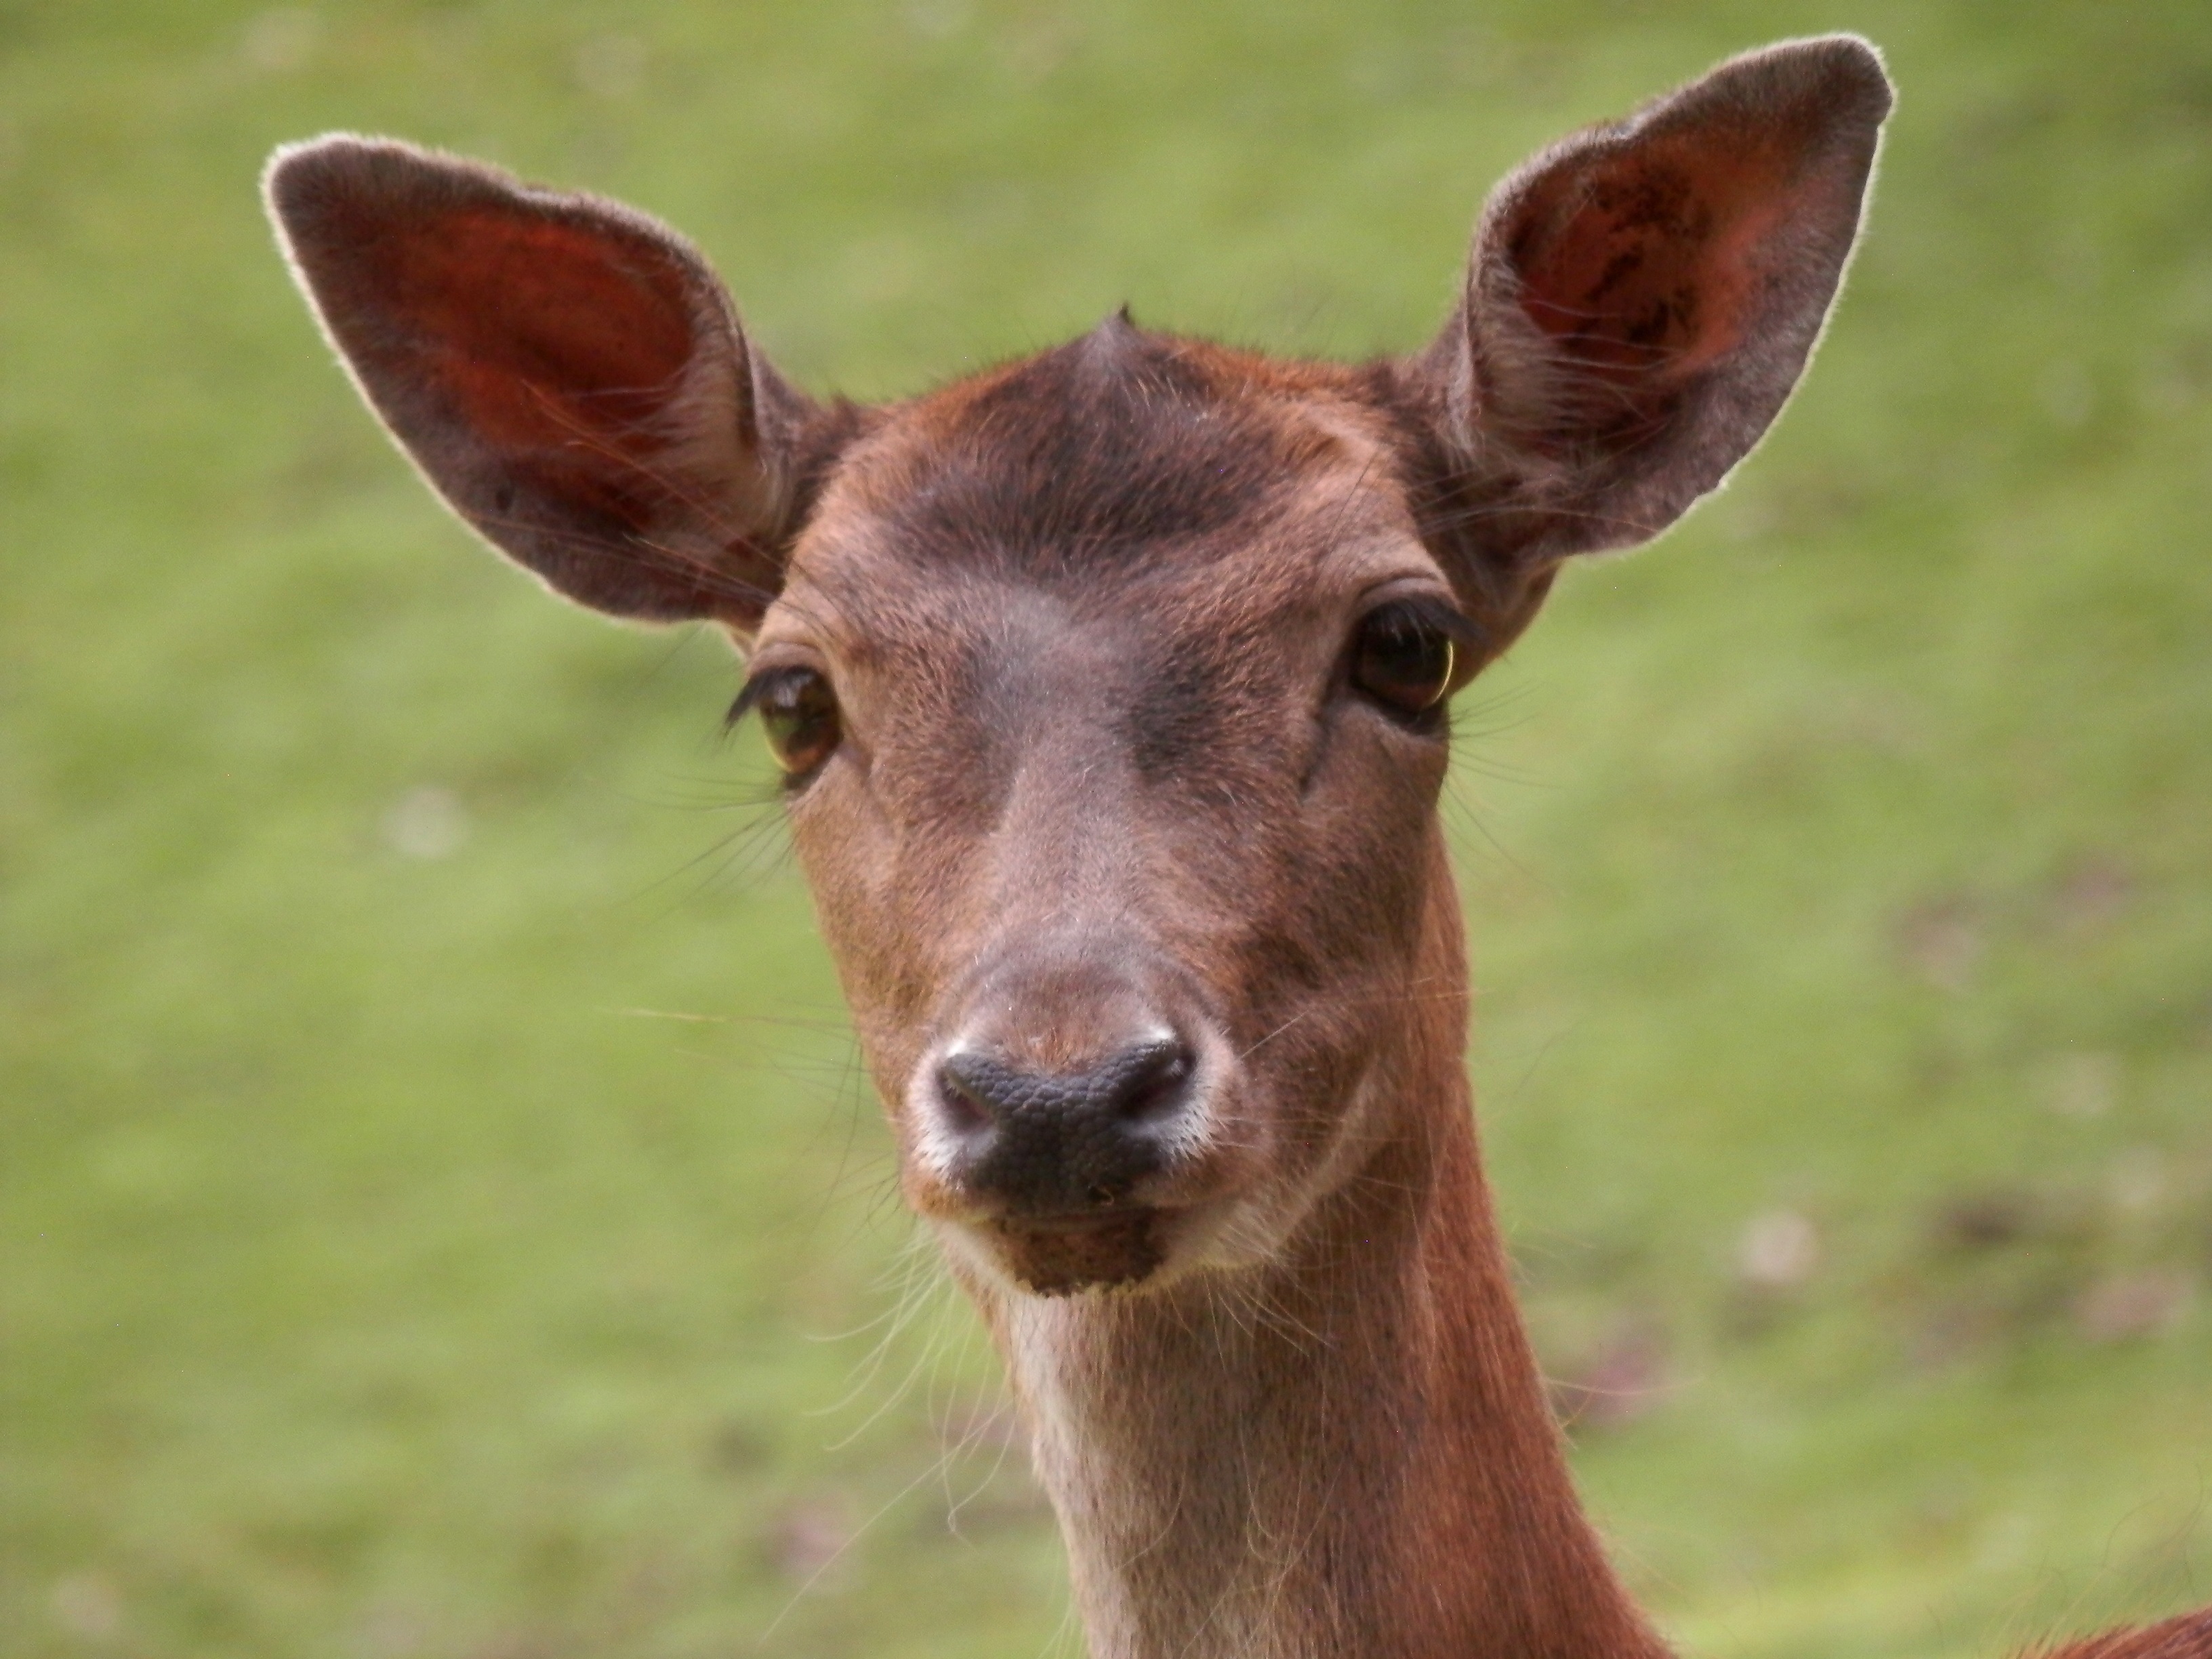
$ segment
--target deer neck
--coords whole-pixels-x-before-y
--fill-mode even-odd
[[[1664,1649],[1618,1583],[1578,1504],[1520,1317],[1479,1156],[1463,1065],[1464,998],[1403,998],[1373,1078],[1382,1130],[1363,1168],[1317,1204],[1277,1261],[1234,1273],[1199,1273],[1152,1293],[1040,1299],[975,1288],[1030,1421],[1037,1471],[1056,1507],[1094,1659],[1661,1659]],[[1430,970],[1465,986],[1456,901],[1445,878]]]

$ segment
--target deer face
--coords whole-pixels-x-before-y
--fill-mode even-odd
[[[750,662],[747,697],[783,727],[792,830],[900,1146],[906,1194],[975,1268],[1044,1290],[1257,1257],[1280,1238],[1349,1137],[1378,1028],[1371,1010],[1412,994],[1433,890],[1446,890],[1433,817],[1446,757],[1445,697],[1487,639],[1418,531],[1389,422],[1322,378],[1144,334],[1116,318],[1073,345],[896,412],[849,451],[797,544]]]
[[[700,256],[665,228],[613,204],[530,190],[489,169],[388,143],[336,137],[280,154],[269,179],[271,208],[303,284],[366,395],[446,500],[496,546],[568,597],[623,617],[717,621],[747,654],[744,694],[787,770],[789,823],[900,1150],[904,1191],[974,1279],[1049,1294],[1265,1261],[1390,1130],[1372,1103],[1428,986],[1458,1025],[1458,921],[1434,811],[1446,766],[1446,699],[1519,635],[1567,556],[1646,539],[1716,483],[1762,433],[1802,370],[1846,261],[1888,91],[1870,48],[1832,38],[1742,58],[1619,126],[1595,129],[1541,155],[1492,195],[1458,307],[1420,356],[1352,368],[1274,362],[1109,321],[1071,345],[884,410],[814,405],[766,367]]]

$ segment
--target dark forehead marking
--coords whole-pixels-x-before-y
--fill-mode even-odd
[[[925,560],[981,558],[1045,576],[1263,523],[1290,494],[1287,488],[1336,442],[1316,424],[1297,421],[1284,394],[1307,388],[1275,385],[1259,366],[1226,350],[1141,331],[1121,313],[1078,340],[928,400],[914,412],[920,428],[896,490],[881,500],[888,527],[906,556]]]

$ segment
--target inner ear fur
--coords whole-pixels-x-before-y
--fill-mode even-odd
[[[1539,154],[1498,185],[1481,216],[1461,302],[1434,345],[1410,367],[1458,469],[1474,481],[1494,543],[1523,562],[1637,544],[1665,529],[1751,450],[1782,408],[1814,348],[1853,248],[1892,89],[1874,47],[1855,36],[1833,36],[1782,43],[1731,60],[1623,121],[1589,128]]]
[[[440,495],[488,541],[568,598],[611,615],[662,622],[708,617],[749,632],[778,586],[807,431],[818,412],[750,350],[724,289],[694,247],[657,221],[608,200],[534,189],[494,168],[392,141],[334,135],[278,150],[264,179],[269,211],[301,289],[366,398]]]

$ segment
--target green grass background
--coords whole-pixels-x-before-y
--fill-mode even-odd
[[[272,143],[337,126],[400,133],[629,198],[686,228],[723,266],[760,341],[805,385],[881,397],[1073,333],[1126,299],[1147,322],[1304,351],[1407,348],[1440,318],[1481,192],[1528,149],[1770,37],[1848,26],[1884,45],[1903,91],[1853,286],[1800,400],[1739,482],[1653,553],[1577,572],[1533,636],[1466,700],[1451,803],[1481,981],[1474,1060],[1493,1161],[1549,1368],[1584,1388],[1576,1466],[1635,1583],[1692,1653],[1737,1656],[1995,1654],[2036,1633],[2212,1601],[2212,22],[2203,0],[1860,0],[1632,5],[1604,0],[594,4],[567,0],[255,6],[0,0],[0,1650],[14,1656],[1030,1656],[1075,1651],[1051,1525],[1018,1467],[986,1350],[898,1214],[881,1133],[747,739],[717,740],[733,669],[711,639],[626,633],[546,602],[441,515],[330,365],[267,242],[252,180]],[[1780,1212],[1800,1247],[1784,1285],[1746,1279],[1745,1231]]]

